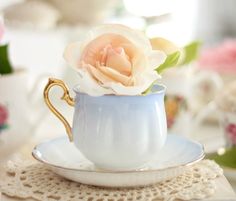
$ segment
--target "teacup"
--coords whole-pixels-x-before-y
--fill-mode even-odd
[[[167,87],[165,101],[167,116],[168,126],[170,133],[178,133],[182,135],[189,135],[193,126],[192,121],[196,126],[206,120],[215,118],[215,114],[212,115],[208,112],[204,112],[208,110],[208,103],[211,102],[222,88],[222,80],[216,73],[212,72],[200,71],[193,66],[186,66],[184,67],[176,68],[172,68],[165,71],[162,76],[162,81]]]
[[[161,85],[154,85],[151,94],[143,96],[125,96],[107,95],[95,97],[79,92],[79,87],[77,86],[73,89],[76,95],[75,99],[71,98],[67,86],[60,80],[54,79],[50,79],[45,88],[44,93],[45,101],[51,111],[63,122],[70,140],[74,142],[75,146],[79,149],[86,158],[95,164],[98,168],[110,170],[128,170],[142,168],[147,163],[157,158],[157,155],[165,143],[167,131],[166,118],[164,103],[164,99],[165,87]],[[62,99],[66,101],[70,106],[75,106],[72,129],[66,120],[56,109],[51,103],[49,96],[49,89],[54,86],[59,86],[63,88],[64,92]]]
[[[27,69],[19,68],[15,69],[13,73],[4,75],[0,75],[0,161],[4,161],[21,146],[25,144],[36,131],[45,116],[45,111],[41,104],[43,103],[41,99],[38,98],[40,85],[45,81],[44,76],[38,77],[35,82],[31,86],[29,91],[29,81],[30,75]]]

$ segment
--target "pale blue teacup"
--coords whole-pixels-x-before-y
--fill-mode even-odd
[[[75,100],[70,97],[68,90],[64,83],[60,80],[54,79],[50,79],[44,91],[45,100],[49,108],[64,124],[68,135],[70,139],[86,158],[92,162],[98,167],[103,169],[119,171],[120,170],[131,170],[144,167],[146,163],[156,159],[159,152],[165,143],[167,132],[166,116],[164,104],[165,87],[161,85],[154,85],[151,93],[147,95],[127,96],[107,95],[95,97],[80,92],[77,86],[74,90],[76,94]],[[65,90],[62,99],[66,100],[68,104],[75,106],[72,128],[62,115],[56,109],[51,103],[48,96],[50,88],[56,85],[60,86]]]

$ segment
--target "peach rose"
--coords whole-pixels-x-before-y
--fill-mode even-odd
[[[121,25],[105,25],[94,30],[83,43],[79,43],[79,42],[71,44],[65,49],[64,57],[69,64],[79,72],[79,90],[93,96],[97,96],[106,94],[125,95],[140,95],[155,81],[160,77],[155,70],[160,65],[166,60],[166,53],[157,50],[153,51],[149,40],[141,33]]]
[[[151,38],[150,41],[151,44],[153,49],[156,50],[160,50],[164,52],[168,55],[169,54],[171,54],[177,51],[181,51],[182,50],[178,47],[172,42],[164,38],[158,37],[154,37],[156,38]]]

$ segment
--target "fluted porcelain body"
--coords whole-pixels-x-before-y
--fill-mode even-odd
[[[80,93],[75,89],[76,97],[76,102],[72,130],[74,143],[84,155],[88,159],[94,163],[97,167],[110,170],[129,170],[143,167],[148,162],[156,158],[159,151],[165,143],[167,131],[165,110],[164,105],[164,97],[165,87],[160,85],[155,85],[151,94],[144,96],[121,96],[109,95],[94,97]]]

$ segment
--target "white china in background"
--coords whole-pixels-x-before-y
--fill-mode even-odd
[[[224,89],[219,95],[215,101],[216,109],[218,109],[220,123],[225,137],[226,142],[226,146],[231,147],[236,145],[236,81],[234,81],[224,87]]]
[[[204,155],[204,151],[202,145],[198,143],[177,135],[169,134],[164,148],[158,153],[153,161],[145,165],[142,169],[138,169],[127,171],[108,171],[97,168],[94,164],[87,160],[77,148],[65,137],[59,138],[40,144],[34,148],[33,153],[34,158],[46,165],[57,174],[74,181],[86,184],[98,186],[117,187],[122,187],[143,186],[152,184],[176,177],[184,172],[187,166],[203,159]]]
[[[111,14],[114,8],[119,1],[115,0],[111,1],[107,0],[98,0],[100,1],[94,0],[72,0],[68,1],[62,0],[49,0],[47,1],[56,8],[60,13],[62,17],[61,19],[64,23],[77,24],[81,23],[82,24],[95,24],[103,21],[110,14]],[[89,10],[89,15],[88,13]]]
[[[208,103],[215,98],[219,91],[223,87],[223,83],[221,79],[218,74],[213,72],[207,71],[200,71],[190,66],[183,66],[183,67],[171,69],[163,73],[163,79],[160,81],[167,86],[167,94],[175,95],[179,95],[183,97],[187,100],[188,106],[190,107],[189,109],[196,113]]]
[[[208,118],[212,118],[216,119],[213,114],[208,112],[203,115],[203,111],[208,110],[209,106],[207,104],[211,102],[217,95],[219,91],[222,87],[223,83],[221,79],[217,73],[211,72],[201,71],[191,66],[182,66],[184,67],[175,68],[168,70],[163,73],[161,82],[167,87],[166,96],[181,98],[181,102],[183,102],[185,106],[183,107],[176,101],[172,107],[176,107],[179,109],[175,112],[176,108],[171,108],[171,111],[173,111],[172,117],[174,122],[169,131],[173,133],[180,133],[183,135],[188,135],[191,131],[191,127],[196,126],[196,124],[191,123],[196,121],[200,123]],[[167,119],[171,118],[167,114]]]
[[[2,75],[0,77],[0,161],[5,159],[18,148],[27,142],[34,133],[34,132],[41,122],[43,117],[45,117],[45,108],[42,108],[42,99],[38,99],[40,91],[38,89],[44,77],[39,77],[36,82],[34,86],[33,85],[29,91],[29,87],[28,89],[29,73],[24,69],[16,69],[12,74]]]
[[[3,10],[4,18],[4,19],[6,23],[19,28],[32,28],[36,30],[45,30],[50,29],[55,27],[60,18],[60,14],[56,8],[55,8],[49,3],[45,1],[33,0],[29,0],[31,1],[25,1],[17,3],[14,4],[9,6]]]

